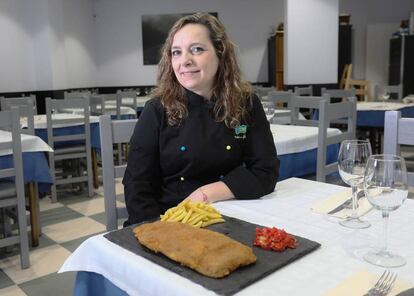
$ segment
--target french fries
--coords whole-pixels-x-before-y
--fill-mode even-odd
[[[185,200],[175,207],[169,209],[163,214],[165,215],[160,215],[161,221],[170,221],[179,222],[190,225],[197,228],[204,227],[217,223],[225,222],[221,215],[214,207],[209,204],[201,202],[193,202]]]

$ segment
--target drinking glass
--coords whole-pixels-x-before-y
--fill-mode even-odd
[[[359,218],[357,211],[358,204],[357,195],[357,190],[359,185],[362,185],[364,179],[365,167],[368,159],[372,152],[370,142],[367,140],[346,140],[341,143],[338,159],[338,167],[340,176],[345,183],[351,186],[352,190],[352,211],[351,216],[339,222],[343,226],[350,228],[359,229],[370,227],[370,223]]]
[[[407,178],[407,172],[405,162],[403,158],[395,155],[384,154],[382,155],[372,155],[369,159],[367,163],[364,179],[364,190],[369,202],[373,205],[374,208],[381,211],[383,219],[383,235],[379,251],[372,251],[365,254],[363,258],[368,262],[383,267],[396,267],[404,265],[406,261],[404,258],[396,254],[391,253],[387,251],[387,233],[389,213],[399,208],[407,197],[408,193]]]
[[[390,93],[388,91],[384,90],[384,92],[382,94],[382,98],[383,102],[387,101],[390,97]]]

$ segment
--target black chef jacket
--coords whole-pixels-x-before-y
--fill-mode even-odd
[[[251,199],[258,198],[273,191],[278,177],[279,164],[273,139],[262,105],[257,97],[253,96],[249,108],[248,117],[241,130],[227,127],[224,122],[216,122],[214,114],[214,102],[206,100],[202,97],[190,91],[186,91],[188,115],[178,126],[168,126],[166,114],[158,98],[154,98],[147,102],[143,111],[140,116],[131,139],[127,166],[123,181],[125,194],[125,199],[129,218],[125,225],[133,224],[158,216],[167,209],[178,204],[192,192],[199,187],[213,182],[222,181],[227,185],[237,199]]]

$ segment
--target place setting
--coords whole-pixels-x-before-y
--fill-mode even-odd
[[[341,178],[351,188],[335,194],[326,199],[320,201],[312,206],[312,211],[325,215],[328,221],[336,223],[345,228],[353,229],[342,243],[352,257],[367,262],[370,270],[362,269],[351,275],[334,288],[328,291],[325,295],[414,295],[414,291],[406,282],[398,280],[398,270],[389,270],[403,266],[408,262],[405,257],[388,249],[388,227],[390,215],[402,206],[408,195],[407,172],[405,161],[402,157],[389,154],[372,154],[370,143],[364,140],[346,140],[341,143],[340,151],[338,157],[338,167]],[[380,276],[370,271],[374,267],[386,268]],[[377,213],[369,214],[370,220],[364,216],[372,210],[376,210],[381,214],[381,218],[373,218]]]

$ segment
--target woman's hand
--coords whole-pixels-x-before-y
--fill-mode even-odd
[[[219,181],[202,186],[197,189],[190,194],[185,200],[189,200],[199,202],[207,202],[212,203],[217,201],[226,200],[234,198],[233,194],[224,182]]]
[[[191,193],[186,199],[194,202],[209,202],[208,199],[207,195],[202,191],[201,187]]]

